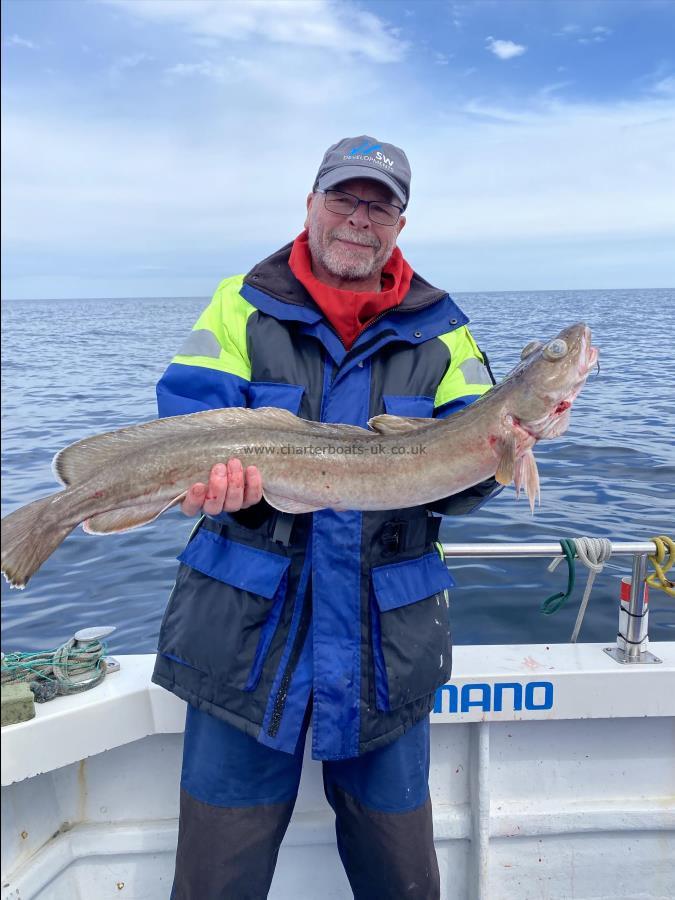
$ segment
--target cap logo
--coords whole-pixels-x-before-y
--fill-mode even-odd
[[[353,147],[350,151],[348,155],[343,157],[343,159],[350,159],[357,160],[366,159],[370,162],[373,162],[382,167],[392,170],[395,162],[379,150],[383,146],[379,144],[368,145],[367,141],[360,145]]]
[[[360,154],[364,156],[368,155],[372,152],[381,148],[381,145],[376,143],[368,147],[368,142],[361,143],[362,144],[352,148],[349,155],[354,156]]]

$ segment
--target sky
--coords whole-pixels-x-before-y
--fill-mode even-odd
[[[399,242],[407,259],[422,276],[451,292],[675,287],[675,2],[671,0],[510,0],[368,2],[305,0],[3,0],[2,11],[2,297],[21,298],[209,296],[223,277],[244,271],[302,231],[306,199],[325,149],[343,137],[366,135],[404,148],[413,172],[408,221]]]

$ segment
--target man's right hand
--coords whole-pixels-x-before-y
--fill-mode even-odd
[[[227,464],[219,463],[214,465],[210,473],[208,485],[196,483],[189,488],[180,508],[185,515],[192,516],[201,512],[207,515],[214,516],[224,512],[235,512],[249,507],[259,502],[262,498],[262,479],[257,466],[247,466],[245,472],[239,459],[230,459]]]

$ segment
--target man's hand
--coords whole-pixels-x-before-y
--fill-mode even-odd
[[[247,466],[245,473],[240,460],[231,458],[227,464],[219,463],[214,465],[210,473],[208,485],[196,483],[190,487],[180,507],[182,512],[189,516],[193,516],[201,511],[207,515],[215,516],[223,512],[235,512],[258,503],[262,498],[262,478],[256,466]]]

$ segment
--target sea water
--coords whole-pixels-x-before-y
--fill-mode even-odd
[[[499,380],[514,366],[524,345],[534,338],[552,338],[563,326],[582,320],[589,324],[600,353],[601,374],[591,376],[573,408],[570,428],[562,438],[536,445],[542,488],[541,506],[532,517],[526,498],[516,501],[512,486],[470,516],[444,519],[440,538],[449,542],[541,542],[582,535],[639,541],[661,533],[675,534],[675,325],[675,290],[633,290],[465,294],[454,297],[471,319],[471,328]],[[154,386],[205,305],[207,298],[5,301],[3,308],[3,376],[2,515],[57,488],[50,463],[56,451],[83,437],[156,417]],[[117,626],[107,643],[113,653],[154,652],[160,623],[177,567],[176,559],[194,522],[173,509],[145,528],[119,535],[91,537],[78,528],[33,577],[25,592],[2,587],[3,651],[50,648],[68,639],[76,629],[96,625]],[[585,570],[577,563],[577,588],[565,607],[552,617],[540,614],[542,600],[567,586],[566,564],[547,573],[548,559],[449,560],[457,585],[450,600],[455,643],[555,643],[569,640],[585,583]],[[630,558],[618,556],[596,581],[579,640],[614,643],[617,627],[621,576],[630,573]],[[660,591],[651,591],[650,637],[654,640],[675,640],[675,602]]]

